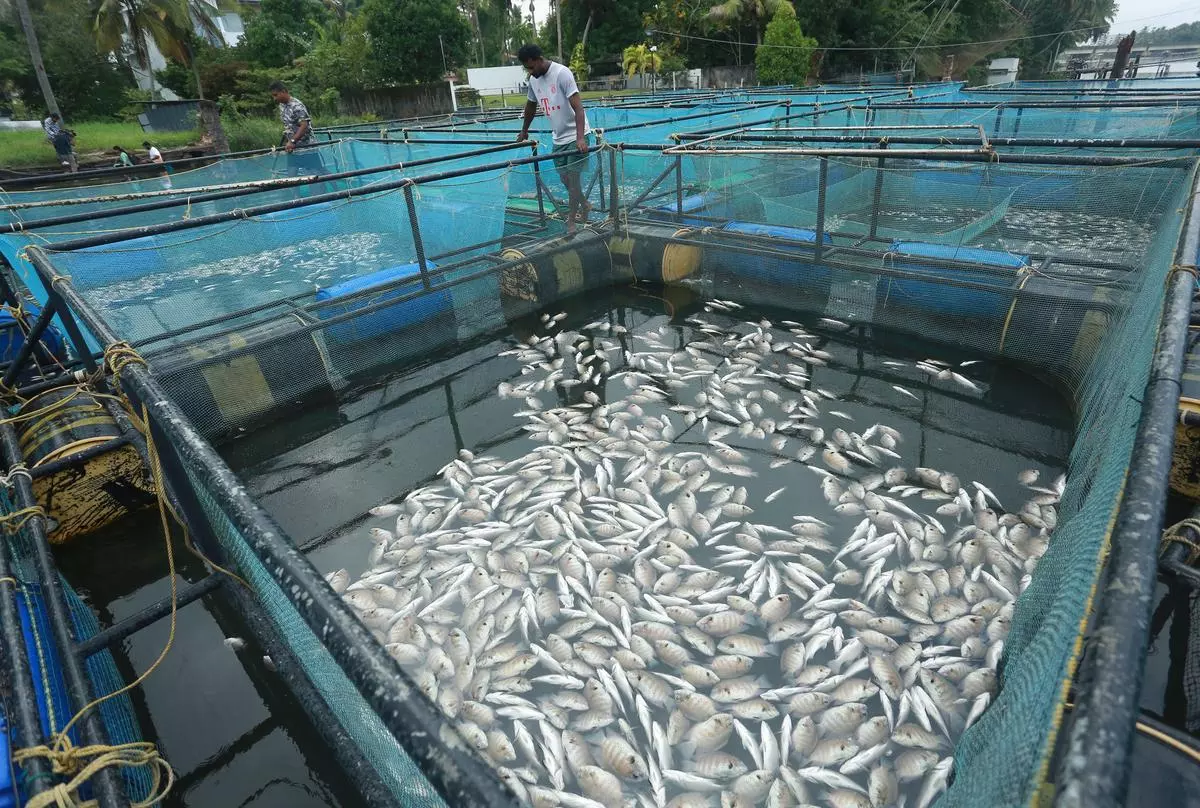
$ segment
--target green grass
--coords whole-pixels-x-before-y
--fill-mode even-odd
[[[112,159],[112,147],[119,144],[132,152],[142,150],[141,143],[145,140],[150,140],[162,149],[186,145],[197,137],[193,131],[181,132],[144,133],[138,123],[106,122],[71,122],[70,127],[77,132],[75,147],[80,162],[102,159]],[[41,129],[0,132],[0,166],[10,168],[55,167],[57,163],[53,147],[47,142]]]

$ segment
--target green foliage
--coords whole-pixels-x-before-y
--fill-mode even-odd
[[[118,54],[127,53],[132,62],[144,70],[150,70],[150,42],[154,44],[162,54],[171,58],[186,59],[186,53],[180,33],[190,28],[187,0],[98,0],[93,17],[93,31],[97,47],[103,52]]]
[[[254,61],[265,67],[288,67],[312,47],[315,37],[315,31],[329,19],[329,13],[325,5],[318,0],[263,0],[257,12],[246,21],[242,44]]]
[[[1169,28],[1165,27],[1144,28],[1136,33],[1136,45],[1160,45],[1191,44],[1200,42],[1200,20],[1181,24]]]
[[[581,42],[575,45],[572,52],[569,67],[578,82],[587,81],[590,71],[585,51],[584,44]]]
[[[741,64],[745,59],[753,57],[753,48],[735,44],[740,41],[754,42],[754,31],[744,30],[736,23],[717,22],[710,17],[711,3],[707,0],[659,0],[653,12],[647,16],[646,26],[656,31],[656,41],[678,56],[687,64],[694,66]]]
[[[110,58],[96,48],[91,29],[91,15],[86,0],[56,0],[33,8],[33,17],[48,75],[64,115],[72,123],[82,120],[113,117],[123,105],[125,90],[133,85],[132,75],[123,57]],[[24,99],[27,110],[36,117],[44,115],[42,97],[16,17],[0,14],[0,89],[14,91]]]
[[[662,71],[662,57],[656,52],[651,50],[647,44],[635,44],[624,49],[622,57],[623,70],[628,77],[637,74],[643,74],[648,71],[657,73]]]
[[[137,123],[109,121],[71,121],[71,127],[77,134],[75,146],[81,164],[95,163],[105,167],[113,164],[112,147],[118,144],[144,154],[139,145],[147,138]],[[24,168],[38,166],[56,166],[53,147],[47,143],[41,130],[0,131],[0,165],[15,168]],[[195,139],[196,131],[155,133],[153,140],[162,148],[172,148],[187,145]]]
[[[771,21],[767,26],[763,44],[756,51],[756,71],[759,84],[766,85],[794,84],[801,85],[805,83],[809,74],[812,58],[818,43],[815,39],[805,36],[791,4],[783,4],[775,13]]]
[[[589,61],[597,73],[621,72],[624,49],[632,43],[640,42],[645,39],[646,16],[654,11],[655,0],[564,0],[561,5],[563,20],[563,45],[565,53],[570,54],[581,40],[590,14],[592,21],[586,44]],[[544,47],[549,42],[547,53],[553,54],[556,50],[556,33],[552,19],[541,28]]]
[[[793,10],[790,0],[723,0],[711,6],[707,16],[721,26],[748,26],[753,29],[756,43],[761,41],[763,23],[769,18],[772,18],[782,10]]]
[[[367,34],[366,22],[362,15],[355,15],[332,23],[318,31],[318,37],[314,46],[298,60],[301,84],[310,91],[317,90],[319,95],[330,89],[340,92],[370,86],[375,78],[375,63],[371,55],[371,44]]]
[[[282,131],[278,118],[270,118],[259,116],[249,116],[237,114],[226,111],[226,106],[222,105],[222,123],[231,151],[237,152],[270,147],[279,145]]]
[[[439,80],[443,72],[441,53],[444,46],[447,67],[452,69],[468,64],[471,33],[469,24],[452,0],[365,0],[362,11],[378,78],[385,83],[404,84]]]
[[[483,41],[484,61],[486,65],[515,64],[515,55],[520,46],[534,38],[532,28],[522,15],[522,8],[528,4],[520,2],[514,3],[509,0],[481,0],[478,5],[477,14]]]
[[[916,66],[918,78],[939,77],[952,56],[955,76],[964,76],[972,67],[997,55],[1019,56],[1022,60],[1022,77],[1034,78],[1043,74],[1055,52],[1104,32],[1115,11],[1115,0],[1030,0],[1017,10],[1008,0],[980,0],[952,5],[953,11],[938,5],[887,0],[793,0],[802,29],[828,49],[860,48],[888,50],[825,50],[824,75],[880,71]]]
[[[191,68],[177,60],[169,60],[165,68],[155,71],[155,77],[160,86],[165,87],[183,98],[197,98],[196,76]]]

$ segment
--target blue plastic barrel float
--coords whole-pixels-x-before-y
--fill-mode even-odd
[[[419,263],[408,263],[387,268],[319,290],[315,293],[315,300],[323,304],[316,309],[317,318],[325,320],[411,295],[422,290],[421,272]],[[353,343],[377,338],[453,310],[453,301],[448,291],[442,290],[417,295],[406,301],[385,306],[379,309],[330,326],[325,331],[327,339],[339,343]],[[427,262],[426,267],[431,271],[436,269],[436,265]]]
[[[911,308],[922,312],[957,317],[967,317],[989,323],[997,322],[1004,317],[1012,301],[1012,291],[1017,285],[1020,271],[1028,267],[1031,260],[1026,256],[993,250],[942,244],[894,240],[889,248],[885,261],[887,267],[920,273],[921,278],[886,275],[881,278],[877,292],[881,305]],[[978,270],[967,266],[943,266],[925,262],[922,258],[940,259],[978,265]],[[955,286],[954,281],[971,282],[972,287]],[[977,284],[995,287],[995,292],[977,288]]]

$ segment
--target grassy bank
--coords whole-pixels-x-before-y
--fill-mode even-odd
[[[77,134],[75,148],[80,161],[110,158],[113,145],[120,145],[132,152],[144,152],[141,145],[144,140],[150,140],[162,149],[186,145],[195,139],[195,132],[144,133],[138,123],[106,122],[82,122],[69,124]],[[53,147],[47,142],[41,129],[33,130],[11,131],[0,132],[0,167],[13,168],[54,165],[56,161]]]
[[[196,131],[144,133],[138,123],[106,122],[83,122],[69,124],[77,133],[75,147],[80,163],[113,159],[112,146],[120,145],[144,159],[145,153],[141,145],[144,140],[149,140],[160,148],[176,148],[196,142],[199,136]],[[15,169],[55,166],[56,162],[54,151],[40,130],[0,131],[0,167]],[[275,117],[223,116],[223,123],[232,152],[273,147],[279,144],[282,132],[280,121]],[[316,118],[315,125],[319,127],[356,122],[353,118]]]

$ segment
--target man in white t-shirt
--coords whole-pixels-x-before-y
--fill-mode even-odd
[[[149,162],[161,164],[165,162],[159,149],[151,144],[149,141],[144,141],[143,146],[148,152]]]
[[[549,119],[553,137],[554,163],[568,192],[569,206],[566,232],[575,232],[576,221],[585,222],[590,208],[582,189],[582,175],[588,163],[588,152],[591,145],[590,130],[574,74],[565,66],[547,59],[538,45],[525,45],[518,51],[518,58],[529,73],[529,89],[519,141],[526,140],[531,123],[539,109]]]

